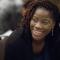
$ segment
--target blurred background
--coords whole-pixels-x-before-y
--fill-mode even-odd
[[[28,1],[30,0],[0,0],[0,37],[2,37],[2,39],[7,36],[8,36],[18,27],[17,24],[18,23],[19,23],[22,17],[21,14],[20,15],[23,5]],[[60,10],[60,0],[50,0],[51,2],[57,5]]]

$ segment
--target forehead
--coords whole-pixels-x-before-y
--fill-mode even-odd
[[[37,8],[34,14],[34,16],[39,17],[51,17],[51,15],[49,11],[43,8]]]

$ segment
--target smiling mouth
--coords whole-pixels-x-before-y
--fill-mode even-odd
[[[41,31],[33,31],[33,34],[36,36],[40,36],[44,33]]]

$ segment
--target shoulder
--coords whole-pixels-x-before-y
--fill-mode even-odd
[[[56,58],[57,56],[60,60],[60,37],[58,37],[56,41],[53,42],[54,46],[54,48],[53,46],[55,52]]]
[[[15,31],[7,40],[5,50],[5,60],[13,60],[14,59],[15,60],[17,57],[18,55],[18,58],[22,55],[24,51],[22,50],[24,50],[24,46],[26,46],[24,39],[21,38],[20,35],[21,32]],[[15,58],[15,56],[16,56],[16,57]]]
[[[19,50],[24,50],[26,46],[30,45],[31,43],[29,37],[28,37],[24,34],[22,30],[18,30],[14,31],[11,35],[12,36],[8,36],[10,37],[8,38],[6,44],[6,48],[7,50],[11,49],[9,50],[13,49],[16,50],[14,49],[18,50],[21,49]]]

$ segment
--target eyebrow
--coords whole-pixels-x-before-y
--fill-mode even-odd
[[[34,15],[32,19],[37,19],[39,18],[35,16]]]
[[[40,17],[51,18],[51,17],[44,16],[40,16]],[[37,18],[37,16],[36,15],[32,16]]]
[[[47,19],[51,17],[49,17],[39,17],[40,18]],[[37,19],[39,18],[35,16],[32,17]]]
[[[38,17],[34,16],[32,17],[36,17],[36,18]]]

